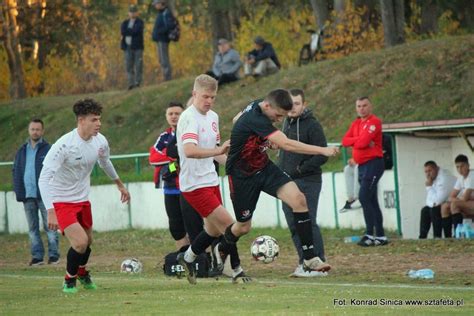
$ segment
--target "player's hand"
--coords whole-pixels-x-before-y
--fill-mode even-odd
[[[337,155],[339,152],[339,148],[337,147],[325,147],[324,149],[323,147],[323,152],[322,154],[328,157],[332,157]]]
[[[128,203],[130,200],[130,194],[126,188],[123,186],[121,186],[118,188],[121,194],[121,202],[124,203]]]
[[[269,143],[268,147],[273,150],[278,150],[279,148],[280,147],[276,144],[269,141],[268,143]]]
[[[220,145],[221,153],[219,154],[225,154],[229,151],[230,147],[230,140],[225,141],[222,145],[221,147]]]
[[[59,227],[57,219],[54,208],[50,209],[48,209],[48,215],[47,213],[48,221],[48,229],[54,231],[56,231]]]

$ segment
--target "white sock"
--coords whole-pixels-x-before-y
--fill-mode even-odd
[[[241,273],[242,271],[243,273],[243,270],[241,266],[239,265],[237,268],[233,269],[233,277],[235,277]]]
[[[374,240],[374,236],[370,235],[368,235],[366,234],[365,236],[372,240]]]
[[[194,262],[197,256],[192,250],[190,246],[186,251],[184,255],[184,258],[186,262],[190,263]]]
[[[380,237],[376,237],[376,239],[381,240],[387,240],[387,237],[386,236],[382,236]]]

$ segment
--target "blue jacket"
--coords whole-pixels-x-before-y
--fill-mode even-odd
[[[168,35],[169,31],[173,28],[175,23],[175,19],[173,15],[169,9],[165,8],[164,10],[158,12],[153,29],[152,36],[152,40],[156,42],[170,42]]]
[[[144,50],[144,38],[143,40],[144,24],[141,19],[137,18],[135,21],[132,29],[129,29],[128,26],[130,19],[124,21],[121,26],[121,33],[122,37],[121,42],[121,50],[125,50],[127,47],[125,40],[125,36],[132,36],[131,47],[129,47],[133,50]]]
[[[24,202],[26,199],[26,195],[24,183],[24,177],[26,161],[26,149],[27,143],[24,143],[17,152],[15,158],[13,169],[13,185],[16,198],[18,202]],[[35,146],[38,146],[35,159],[35,169],[36,173],[37,193],[38,199],[41,199],[41,197],[38,185],[38,181],[43,165],[43,161],[50,148],[50,145],[44,139]]]
[[[267,42],[265,42],[261,50],[257,50],[255,49],[249,52],[248,55],[253,57],[254,58],[256,62],[269,58],[272,59],[278,68],[281,68],[281,65],[279,61],[275,51],[271,43]]]

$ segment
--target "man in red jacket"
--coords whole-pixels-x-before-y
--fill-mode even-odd
[[[364,218],[366,225],[366,233],[358,244],[365,247],[370,246],[380,246],[387,245],[388,241],[384,233],[383,224],[383,218],[377,197],[377,184],[384,171],[384,164],[382,146],[382,125],[381,120],[372,113],[372,105],[368,97],[364,96],[356,99],[356,110],[359,117],[352,123],[342,140],[343,147],[353,147],[353,157],[355,161],[359,166],[359,181],[360,185],[359,200],[363,208]]]

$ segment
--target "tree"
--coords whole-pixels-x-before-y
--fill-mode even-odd
[[[420,34],[430,34],[437,33],[438,29],[438,24],[439,8],[436,0],[424,0],[422,1],[418,0],[418,2],[421,7],[421,19]]]
[[[233,39],[231,15],[230,13],[231,9],[234,5],[234,0],[209,0],[208,5],[208,9],[210,17],[212,29],[213,46],[215,50],[219,38],[225,38],[229,40]]]
[[[2,41],[7,54],[8,65],[10,74],[10,84],[9,95],[14,99],[26,98],[27,96],[25,84],[23,65],[21,55],[21,49],[18,36],[18,28],[16,19],[17,11],[17,4],[15,0],[3,0],[0,10],[0,23],[2,27],[3,34]]]
[[[389,47],[404,43],[405,42],[404,27],[405,23],[404,12],[404,5],[403,0],[380,0],[381,13],[382,17],[382,21],[384,29],[384,38],[385,46]]]
[[[329,15],[328,4],[327,0],[310,0],[313,10],[314,15],[316,19],[317,25],[319,29],[322,29],[325,24],[329,19]]]

